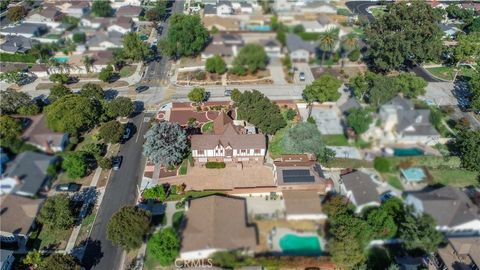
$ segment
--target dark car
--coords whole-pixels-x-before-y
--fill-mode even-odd
[[[227,89],[227,90],[224,91],[224,96],[231,96],[232,90]]]
[[[127,125],[125,128],[124,135],[123,133],[123,138],[124,140],[128,140],[130,138],[131,134],[131,128]]]
[[[149,89],[149,87],[147,86],[139,86],[138,87],[137,86],[135,90],[138,94],[139,93],[143,92]]]
[[[64,184],[60,184],[55,187],[55,190],[59,192],[76,192],[80,190],[81,186],[81,184],[73,183],[66,183]]]
[[[117,156],[112,158],[112,166],[113,170],[119,170],[120,167],[122,162],[123,158],[122,156]]]
[[[300,72],[299,75],[299,80],[301,81],[305,81],[305,73],[304,72]]]

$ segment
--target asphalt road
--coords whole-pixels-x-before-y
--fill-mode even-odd
[[[106,270],[110,269],[114,270],[121,269],[123,250],[114,246],[106,237],[107,224],[113,214],[120,208],[126,205],[135,205],[137,194],[137,186],[141,180],[141,175],[143,171],[141,164],[143,164],[142,147],[144,141],[143,136],[147,130],[145,122],[143,124],[144,112],[129,120],[137,126],[137,130],[127,142],[120,147],[119,155],[123,156],[123,161],[119,171],[113,171],[106,187],[104,196],[91,232],[90,238],[85,251],[82,264],[87,269],[91,269]]]

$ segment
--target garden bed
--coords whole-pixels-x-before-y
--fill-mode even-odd
[[[88,83],[92,83],[100,85],[103,89],[119,87],[129,86],[128,82],[120,80],[119,80],[112,83],[107,83],[99,81],[80,82],[72,84],[67,85],[69,88],[74,89],[78,89],[82,88],[82,86]],[[39,83],[36,88],[36,90],[47,90],[52,88],[55,84],[56,83]]]

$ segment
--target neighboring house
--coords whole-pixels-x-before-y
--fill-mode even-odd
[[[28,70],[28,66],[27,64],[17,63],[11,63],[5,62],[7,63],[0,63],[0,73],[8,72],[12,71],[16,71],[25,72]]]
[[[282,192],[285,205],[286,217],[287,220],[320,220],[328,218],[322,211],[321,201],[323,201],[317,191],[309,190],[292,190],[288,191],[286,190]]]
[[[94,51],[105,50],[115,48],[119,48],[123,47],[123,42],[122,33],[120,33],[115,31],[111,31],[107,33],[103,32],[99,32],[95,35],[90,37],[87,41],[86,43],[86,47],[90,50]]]
[[[306,2],[305,0],[277,0],[272,2],[272,7],[276,13],[291,13],[292,11],[299,10],[304,6],[305,6]]]
[[[363,108],[356,97],[350,97],[347,101],[339,106],[339,108],[342,112],[343,114],[347,114],[349,110],[354,109],[356,109]]]
[[[191,200],[185,215],[184,223],[180,230],[181,240],[180,258],[184,260],[203,259],[210,257],[213,253],[221,251],[239,251],[244,254],[252,255],[258,242],[257,234],[255,227],[248,224],[247,220],[246,203],[244,198],[227,197],[216,195]]]
[[[355,171],[342,175],[341,176],[341,180],[340,189],[342,194],[346,196],[348,200],[352,202],[356,207],[355,213],[360,213],[365,207],[374,206],[379,206],[381,201],[380,200],[380,193],[378,192],[376,184],[373,181],[370,176],[360,171]]]
[[[252,5],[253,4],[241,1],[239,2],[232,2],[231,5],[232,7],[235,11],[235,13],[244,14],[252,14],[254,10]]]
[[[40,78],[49,76],[48,69],[48,67],[44,64],[33,64],[33,66],[28,70],[32,73],[36,75],[36,76]]]
[[[90,13],[90,3],[87,1],[73,1],[70,6],[65,10],[66,14],[73,17],[80,18]]]
[[[90,50],[86,53],[79,55],[73,55],[69,57],[69,63],[72,67],[70,71],[73,74],[85,74],[89,72],[98,73],[104,68],[111,64],[113,60],[113,54],[112,50],[102,50],[100,47],[100,50],[92,50],[94,49],[99,49],[95,47],[90,47]],[[86,54],[92,59],[91,64],[88,71],[83,60]],[[106,41],[101,42],[105,43]]]
[[[436,258],[440,258],[436,265],[436,269],[455,270],[480,269],[480,237],[476,237],[447,237],[448,244],[444,247],[438,249]]]
[[[327,14],[337,14],[337,10],[336,7],[329,4],[323,1],[313,1],[306,3],[306,5],[301,7],[300,8],[300,12],[302,13],[306,13]]]
[[[23,36],[17,36],[7,35],[5,38],[5,42],[0,45],[0,50],[1,52],[10,53],[25,53],[29,51],[32,47],[32,40]]]
[[[48,167],[56,162],[57,158],[54,156],[50,156],[45,154],[28,151],[20,153],[13,161],[8,163],[5,172],[2,176],[2,182],[11,183],[7,185],[2,185],[0,189],[9,190],[12,194],[16,194],[21,196],[34,197],[41,191],[46,191],[48,188],[48,181],[50,177],[48,174]],[[12,184],[16,184],[12,188]]]
[[[326,32],[339,27],[337,24],[332,21],[329,17],[325,16],[321,16],[316,20],[302,21],[301,23],[304,27],[305,28],[305,32],[314,33],[319,33]]]
[[[286,45],[290,58],[294,62],[307,62],[311,59],[315,57],[316,49],[316,44],[312,42],[308,42],[301,39],[298,35],[291,33],[287,33],[286,38]]]
[[[250,162],[262,164],[266,151],[266,139],[264,134],[251,134],[251,129],[234,125],[233,120],[222,110],[219,115],[213,122],[213,132],[207,134],[197,135],[192,135],[191,140],[192,155],[197,164],[203,164],[210,161],[241,163],[245,162],[250,163]]]
[[[232,6],[232,3],[228,1],[220,1],[216,6],[216,15],[219,16],[223,16],[230,15],[234,13],[234,10]]]
[[[430,122],[430,110],[426,109],[415,109],[412,102],[400,96],[397,96],[380,107],[379,115],[382,121],[382,125],[385,131],[392,133],[395,143],[414,144],[436,144],[440,136],[438,132]]]
[[[102,29],[106,30],[107,28],[111,23],[112,19],[110,18],[100,18],[86,17],[82,17],[80,21],[80,25],[82,29],[82,31],[86,31],[90,30],[94,32],[96,35],[96,31]]]
[[[225,18],[214,15],[212,16],[207,16],[203,17],[202,21],[204,25],[208,30],[212,30],[214,27],[220,31],[239,31],[240,29],[240,22],[238,19],[232,18]]]
[[[0,31],[0,34],[3,35],[22,36],[27,38],[38,37],[39,37],[48,32],[48,30],[46,24],[30,23],[22,23],[22,24],[11,27],[2,28]]]
[[[279,190],[309,190],[324,193],[330,190],[333,186],[330,179],[325,179],[321,168],[319,164],[317,164],[315,159],[312,155],[306,154],[293,154],[291,155],[283,155],[274,161],[273,168],[274,182],[277,186]]]
[[[126,17],[120,16],[122,17],[117,17],[116,21],[112,22],[112,24],[107,28],[108,32],[113,32],[111,31],[122,33],[120,34],[125,34],[128,32],[133,31],[134,24],[132,19],[128,17]]]
[[[27,124],[27,126],[22,135],[22,139],[27,143],[32,145],[43,151],[48,153],[57,152],[63,151],[68,143],[68,139],[69,137],[67,133],[55,132],[49,129],[46,124],[45,118],[43,114],[40,115],[30,116],[27,119],[22,117]]]
[[[440,27],[444,34],[444,38],[452,38],[456,37],[456,35],[460,32],[462,32],[462,30],[458,28],[453,24],[442,24],[444,23],[440,24]]]
[[[217,16],[217,10],[215,5],[213,4],[206,4],[204,7],[204,12],[203,12],[205,17],[213,16]]]
[[[406,203],[413,206],[416,213],[424,213],[428,214],[434,218],[436,222],[438,230],[447,234],[448,235],[480,235],[480,216],[479,209],[467,196],[464,192],[456,188],[450,186],[446,186],[441,188],[425,190],[421,191],[408,193],[408,194],[405,200]]]
[[[15,258],[13,255],[13,251],[11,250],[4,249],[0,249],[0,269],[3,270],[8,270],[12,269],[12,268]]]
[[[140,6],[133,6],[129,5],[127,6],[123,6],[119,8],[116,12],[116,16],[119,17],[126,17],[131,18],[135,21],[138,21],[138,17],[142,15],[143,15],[144,9]]]
[[[33,199],[15,195],[9,194],[0,197],[1,218],[2,222],[0,222],[0,241],[4,244],[16,244],[25,243],[28,239],[28,234],[35,224],[35,219],[38,212],[43,201],[42,199]]]
[[[29,23],[40,24],[44,24],[48,26],[49,27],[54,28],[58,27],[61,23],[61,19],[65,15],[62,13],[54,7],[49,7],[36,12],[34,12],[28,16],[24,19],[24,22]]]
[[[239,35],[227,33],[223,33],[219,34],[214,34],[212,37],[212,41],[207,46],[201,54],[203,60],[211,57],[217,54],[223,57],[232,57],[236,56],[242,46],[243,46],[244,42],[241,36]]]
[[[258,43],[263,46],[264,49],[266,53],[269,58],[278,58],[283,57],[282,51],[281,49],[281,45],[277,40],[272,38],[273,39],[267,39],[259,40]]]
[[[112,8],[119,8],[123,6],[131,6],[129,5],[136,6],[140,6],[142,5],[144,1],[142,0],[110,0]],[[156,1],[152,1],[150,2],[154,2]]]

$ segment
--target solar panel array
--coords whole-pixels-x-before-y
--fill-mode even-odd
[[[297,183],[308,182],[310,183],[315,181],[315,177],[310,175],[310,171],[308,170],[283,170],[283,181],[286,183]]]

